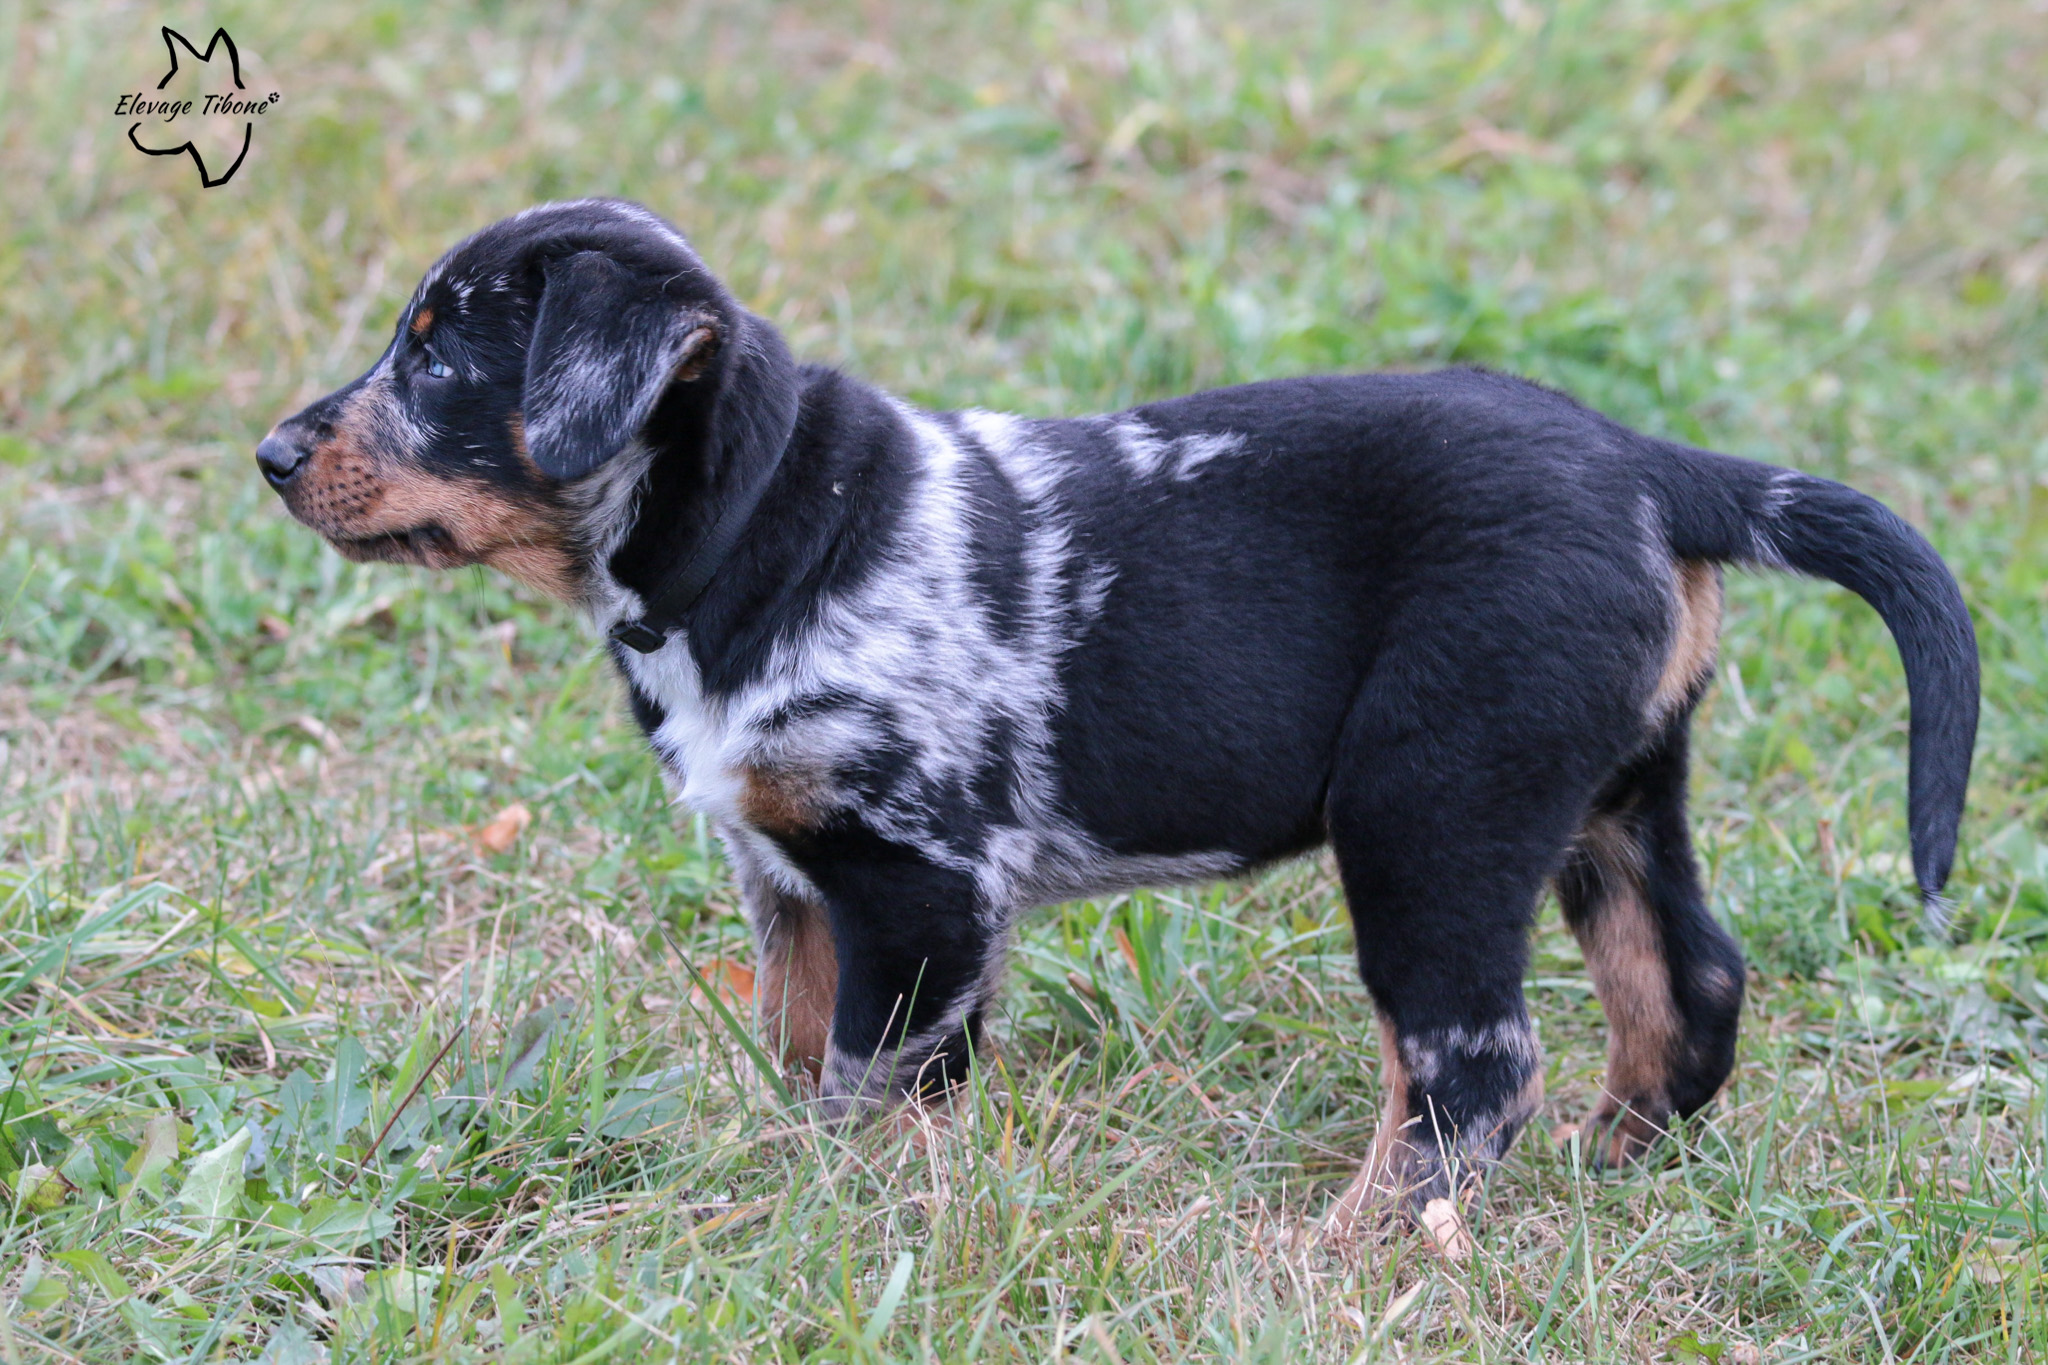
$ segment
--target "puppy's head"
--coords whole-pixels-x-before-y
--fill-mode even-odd
[[[453,248],[426,276],[400,317],[391,342],[370,371],[279,424],[257,449],[259,467],[293,514],[350,558],[446,567],[488,563],[565,599],[581,597],[585,567],[574,487],[629,447],[665,396],[684,386],[702,393],[707,409],[767,328],[733,301],[674,228],[644,208],[623,201],[591,200],[544,205],[490,226]]]

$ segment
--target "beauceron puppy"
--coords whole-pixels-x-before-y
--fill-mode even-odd
[[[1381,1033],[1386,1096],[1381,1131],[1332,1224],[1450,1194],[1497,1162],[1540,1102],[1542,1065],[1522,991],[1530,922],[1550,885],[1581,944],[1611,1032],[1604,1097],[1591,1118],[1600,1160],[1626,1162],[1713,1097],[1730,1072],[1745,981],[1741,952],[1705,907],[1685,819],[1688,720],[1713,671],[1725,563],[1812,573],[1849,587],[1878,609],[1898,642],[1911,695],[1910,825],[1917,882],[1932,911],[1951,866],[1977,719],[1974,631],[1955,582],[1924,538],[1874,500],[1829,480],[1639,435],[1547,388],[1472,369],[1269,380],[1069,420],[923,410],[830,368],[797,364],[772,326],[740,305],[668,222],[631,202],[546,203],[470,236],[428,272],[369,372],[276,426],[256,455],[290,512],[351,558],[445,567],[489,563],[581,609],[605,637],[637,718],[679,798],[716,822],[759,944],[762,1026],[833,1116],[954,1085],[968,1066],[1019,915],[1036,905],[1143,885],[1220,879],[1327,844],[1335,851]]]

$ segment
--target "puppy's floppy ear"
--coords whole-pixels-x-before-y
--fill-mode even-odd
[[[717,317],[664,296],[661,280],[630,270],[600,251],[583,251],[547,262],[544,289],[528,349],[524,395],[524,430],[529,453],[540,470],[558,480],[572,480],[599,467],[632,441],[671,383],[692,378],[720,344],[722,327]]]
[[[779,331],[764,319],[742,309],[736,309],[730,337],[721,337],[718,344],[716,392],[709,425],[713,467],[721,478],[750,478],[763,464],[775,460],[788,443],[797,418],[799,389],[797,365]]]

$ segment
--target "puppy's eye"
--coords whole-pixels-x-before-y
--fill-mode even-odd
[[[425,371],[430,377],[439,378],[446,378],[454,375],[452,368],[438,359],[430,357]]]

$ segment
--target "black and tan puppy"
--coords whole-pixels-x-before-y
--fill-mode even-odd
[[[1272,380],[1074,420],[923,411],[831,369],[797,365],[772,327],[740,306],[667,222],[628,202],[546,204],[473,235],[430,270],[371,371],[276,427],[257,459],[293,514],[349,556],[443,567],[490,563],[582,608],[606,634],[636,715],[681,799],[717,822],[760,944],[762,1014],[786,1061],[810,1068],[829,1113],[949,1086],[966,1068],[1019,915],[1034,905],[1140,885],[1213,879],[1332,844],[1383,1037],[1387,1110],[1370,1158],[1333,1220],[1446,1194],[1499,1159],[1540,1101],[1542,1066],[1522,994],[1527,933],[1545,886],[1555,885],[1590,967],[1613,1034],[1599,1124],[1603,1159],[1622,1162],[1712,1098],[1730,1071],[1745,977],[1739,949],[1704,906],[1685,821],[1687,721],[1713,670],[1724,562],[1796,570],[1841,582],[1879,609],[1900,646],[1912,697],[1910,818],[1917,881],[1931,905],[1950,869],[1977,717],[1973,628],[1951,576],[1923,538],[1873,500],[1829,480],[1642,437],[1550,390],[1475,370]]]

